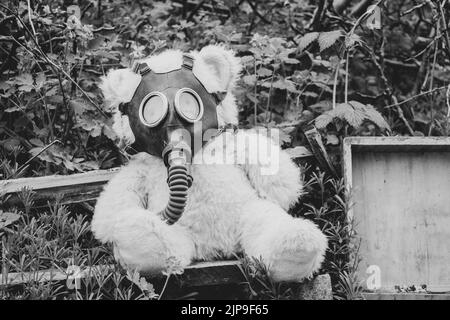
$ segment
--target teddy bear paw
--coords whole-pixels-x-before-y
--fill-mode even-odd
[[[269,270],[272,277],[275,281],[299,281],[305,278],[310,278],[320,267],[324,257],[327,246],[327,240],[324,234],[311,222],[301,219],[295,219],[289,231],[282,234],[278,241],[274,241],[279,245],[273,247],[271,258],[269,262]]]

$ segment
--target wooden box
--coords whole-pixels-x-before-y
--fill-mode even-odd
[[[405,286],[426,284],[429,291],[437,292],[450,292],[450,138],[412,137],[351,137],[344,140],[344,176],[352,205],[348,217],[353,221],[355,230],[360,241],[359,257],[362,259],[359,265],[358,272],[366,289],[369,277],[374,276],[373,272],[379,272],[379,292],[393,292],[396,285]]]

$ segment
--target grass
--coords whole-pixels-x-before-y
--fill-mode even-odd
[[[320,273],[329,273],[331,277],[333,288],[333,292],[336,299],[358,299],[362,290],[356,272],[359,261],[359,241],[352,222],[348,221],[347,214],[352,205],[351,196],[346,190],[343,178],[334,178],[329,176],[317,167],[307,164],[303,164],[304,195],[298,205],[293,209],[291,213],[296,216],[300,216],[314,221],[321,229],[328,239],[328,249],[326,254],[326,258],[322,266]],[[350,276],[353,282],[347,281]]]
[[[152,285],[131,270],[122,269],[114,260],[111,247],[103,245],[96,240],[90,230],[90,215],[72,212],[58,201],[48,207],[48,211],[32,212],[33,194],[30,190],[23,190],[20,195],[23,205],[23,210],[13,210],[20,215],[20,219],[13,224],[2,229],[2,254],[1,269],[4,276],[10,273],[27,273],[27,280],[23,286],[3,287],[0,293],[0,299],[150,299],[154,299],[158,297]],[[104,268],[91,269],[88,277],[76,280],[58,281],[39,281],[40,273],[38,271],[52,269],[64,272],[72,268],[88,269],[93,266],[108,266]]]

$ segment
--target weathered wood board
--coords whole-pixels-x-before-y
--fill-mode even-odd
[[[344,140],[344,173],[347,187],[351,192],[352,207],[348,218],[353,220],[356,232],[361,241],[359,255],[362,260],[359,265],[360,278],[364,280],[368,278],[367,269],[371,265],[379,267],[381,291],[393,292],[395,285],[413,285],[426,284],[429,291],[444,292],[450,291],[450,138],[386,137],[351,137]]]
[[[182,284],[186,286],[212,285],[216,285],[234,283],[242,283],[246,281],[239,269],[239,261],[233,260],[228,261],[198,262],[186,267],[183,274],[178,277]],[[3,286],[16,286],[31,281],[45,282],[48,281],[66,281],[69,276],[64,270],[51,269],[34,272],[20,273],[9,273],[5,280],[0,274],[0,288]],[[106,265],[86,268],[79,274],[78,278],[86,278],[102,270],[114,270],[114,266]],[[157,276],[143,274],[149,281],[159,278],[163,278],[163,275]]]
[[[246,284],[246,279],[240,269],[240,262],[236,260],[231,260],[227,261],[197,262],[185,268],[183,274],[176,276],[176,280],[181,286],[188,287],[233,284]],[[19,286],[31,281],[44,282],[50,281],[59,283],[61,285],[66,285],[70,276],[63,270],[52,269],[34,272],[18,273],[11,273],[4,277],[0,274],[0,289],[15,286]],[[311,279],[303,281],[301,289],[297,298],[300,300],[332,300],[331,280],[329,274],[320,274]],[[87,279],[100,272],[110,270],[114,270],[114,266],[110,265],[99,265],[82,269],[77,278],[83,279]],[[150,282],[164,280],[162,275],[157,276],[141,274]]]
[[[363,296],[365,300],[450,300],[450,294],[437,294],[417,293],[364,293]]]
[[[118,172],[119,168],[107,170],[100,170],[66,176],[62,175],[55,175],[39,177],[24,178],[0,181],[0,192],[10,195],[10,199],[8,200],[8,204],[14,204],[18,202],[18,198],[17,194],[25,187],[32,189],[35,193],[36,205],[45,204],[47,200],[51,200],[58,196],[58,194],[63,195],[62,203],[74,203],[95,200],[103,189],[103,186]]]

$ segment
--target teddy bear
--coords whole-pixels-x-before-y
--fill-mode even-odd
[[[192,51],[186,54],[179,50],[169,49],[141,60],[132,67],[109,71],[100,84],[106,105],[113,111],[113,128],[124,145],[136,144],[139,152],[107,183],[97,201],[92,222],[92,232],[101,242],[113,244],[115,258],[121,264],[145,273],[159,273],[165,269],[169,258],[175,259],[183,268],[196,261],[208,261],[224,258],[231,258],[240,253],[259,259],[265,264],[273,281],[298,281],[312,276],[321,266],[327,247],[327,238],[314,223],[306,219],[291,216],[288,212],[302,194],[302,182],[300,169],[267,131],[230,128],[238,124],[238,110],[234,91],[242,68],[240,60],[231,50],[219,45],[209,45],[198,51]],[[194,128],[200,121],[208,129],[216,129],[215,133],[202,138],[199,149],[186,148],[191,154],[176,153],[168,137],[174,127],[195,134],[205,134],[207,130]],[[184,141],[184,146],[191,141],[178,135],[177,146]],[[254,159],[256,154],[262,154],[261,159]]]

